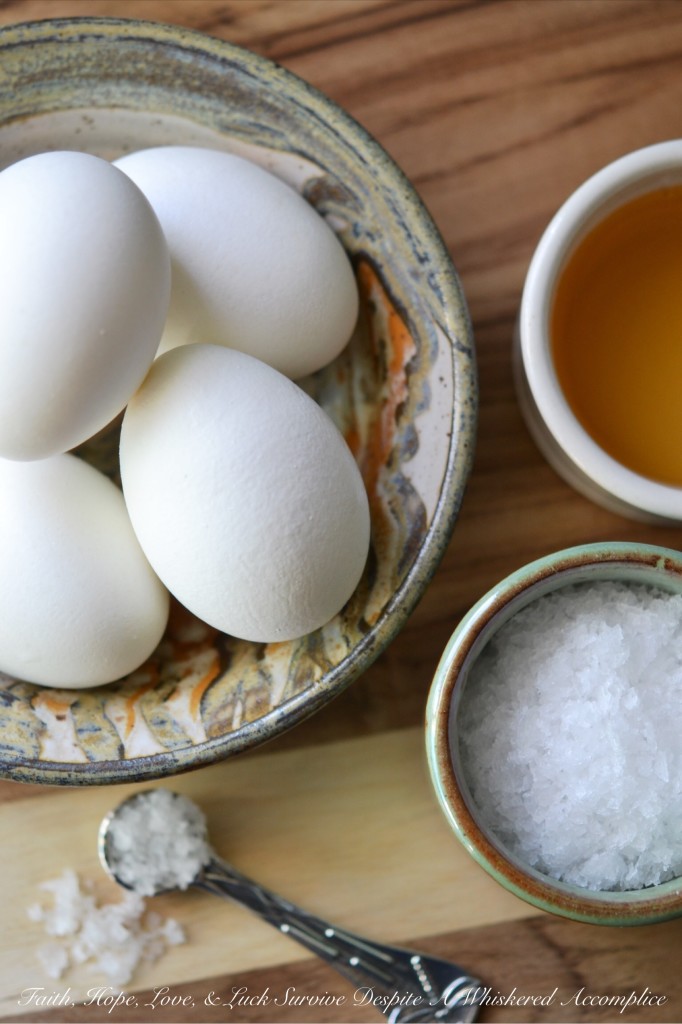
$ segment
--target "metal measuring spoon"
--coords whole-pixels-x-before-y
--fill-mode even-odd
[[[476,1021],[483,990],[479,981],[451,962],[405,949],[374,943],[319,919],[239,873],[208,846],[205,818],[199,808],[189,799],[164,789],[142,791],[123,801],[101,823],[97,850],[103,867],[116,882],[145,896],[190,886],[237,901],[331,965],[357,988],[367,992],[374,1006],[387,1017],[390,1024],[412,1024],[429,1021],[451,1024]],[[174,861],[183,862],[176,870]]]

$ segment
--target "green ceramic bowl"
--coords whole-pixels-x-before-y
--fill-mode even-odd
[[[92,690],[51,690],[0,676],[0,774],[19,780],[67,784],[124,782],[164,776],[222,759],[276,735],[320,708],[358,676],[399,631],[437,566],[456,520],[470,464],[475,432],[476,384],[472,337],[463,293],[441,237],[408,181],[383,150],[358,124],[307,84],[271,62],[214,38],[173,27],[137,21],[82,18],[29,23],[0,29],[0,166],[47,149],[80,149],[110,158],[138,148],[169,143],[202,145],[236,152],[268,168],[300,191],[330,223],[351,255],[364,307],[357,332],[343,355],[304,385],[339,425],[360,464],[370,498],[373,538],[366,572],[350,602],[330,624],[300,641],[275,645],[249,644],[217,633],[176,606],[166,636],[150,661],[128,679]],[[84,447],[83,455],[114,475],[116,471],[116,435],[112,432]]]
[[[517,612],[541,596],[570,584],[589,581],[616,580],[648,584],[682,595],[682,553],[644,544],[604,543],[576,547],[557,552],[528,565],[501,581],[470,610],[452,635],[437,670],[427,706],[427,751],[431,776],[440,805],[454,833],[474,859],[504,887],[536,907],[580,921],[602,924],[627,925],[651,923],[682,915],[682,877],[635,891],[596,891],[559,882],[521,862],[484,825],[466,783],[460,761],[458,738],[458,709],[471,667],[493,634]]]

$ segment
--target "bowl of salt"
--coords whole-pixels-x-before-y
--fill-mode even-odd
[[[626,543],[598,543],[566,549],[531,563],[500,582],[467,613],[451,637],[437,670],[427,707],[427,749],[431,776],[441,808],[457,837],[478,863],[507,889],[538,908],[580,921],[616,925],[646,924],[682,916],[682,553],[649,545]]]

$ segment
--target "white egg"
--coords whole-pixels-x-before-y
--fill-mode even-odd
[[[32,156],[7,167],[0,176],[0,456],[22,460],[42,458],[72,448],[102,428],[120,412],[144,376],[156,352],[167,312],[170,292],[170,258],[162,230],[146,198],[128,176],[98,157],[78,152],[50,152]]]
[[[251,162],[225,152],[191,147],[161,147],[129,154],[116,162],[147,195],[161,222],[171,250],[173,273],[171,306],[160,352],[196,341],[228,346],[258,357],[294,379],[312,372],[334,359],[349,340],[358,315],[358,291],[350,263],[338,239],[320,215],[291,187]]]
[[[136,669],[149,655],[160,640],[168,618],[169,596],[151,569],[133,532],[121,492],[109,479],[74,455],[65,454],[31,462],[0,460],[0,670],[22,679],[50,686],[77,688],[111,682]]]
[[[124,492],[133,525],[148,559],[169,590],[200,619],[231,635],[258,642],[294,639],[322,626],[340,610],[357,585],[367,558],[370,526],[367,496],[358,468],[342,436],[326,414],[297,385],[256,358],[221,347],[201,344],[179,348],[159,357],[125,412],[121,440],[121,468]]]

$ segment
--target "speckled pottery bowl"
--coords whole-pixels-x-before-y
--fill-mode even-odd
[[[607,580],[627,581],[652,585],[675,594],[682,594],[682,553],[649,545],[622,543],[602,543],[576,547],[557,552],[521,568],[494,587],[464,617],[450,639],[437,670],[428,700],[426,732],[429,769],[439,804],[454,833],[472,857],[503,887],[536,907],[575,920],[599,924],[620,925],[649,924],[682,915],[682,877],[638,890],[616,891],[592,890],[561,882],[518,860],[484,824],[469,790],[462,767],[458,735],[458,710],[471,668],[492,636],[516,613],[541,596],[571,584]]]
[[[319,709],[360,674],[399,631],[437,566],[455,523],[470,465],[475,430],[476,382],[471,330],[460,285],[441,238],[410,184],[382,149],[346,114],[301,80],[271,62],[223,42],[174,27],[136,21],[82,18],[29,23],[0,29],[0,166],[47,149],[81,149],[109,158],[156,144],[193,144],[233,151],[262,165],[300,191],[335,229],[353,261],[363,302],[359,326],[345,353],[303,384],[339,425],[361,468],[371,501],[372,539],[367,569],[353,597],[334,621],[300,641],[264,646],[223,636],[175,606],[162,644],[146,664],[121,682],[90,690],[47,689],[0,675],[0,772],[17,780],[62,784],[111,783],[165,776],[222,759],[276,735]],[[117,470],[115,430],[86,444],[79,453],[114,476]]]

